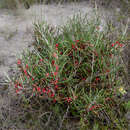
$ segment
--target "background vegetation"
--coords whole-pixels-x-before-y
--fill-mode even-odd
[[[0,3],[0,8],[12,8],[10,9],[18,8],[20,4],[21,4],[25,6],[25,8],[28,8],[28,4],[29,5],[36,3],[42,3],[46,4],[53,3],[58,3],[73,2],[77,2],[86,1],[84,0],[1,0]],[[116,7],[121,8],[124,10],[122,11],[127,11],[129,10],[128,5],[129,5],[129,1],[127,0],[117,0],[119,1],[115,0],[86,0],[93,5],[95,5],[95,3],[96,1],[96,4],[102,6],[106,8],[111,7],[115,7],[116,4]]]

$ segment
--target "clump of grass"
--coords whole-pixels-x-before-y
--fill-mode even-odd
[[[119,98],[126,93],[123,86],[122,78],[124,71],[123,65],[120,64],[121,58],[120,54],[122,49],[126,44],[124,37],[120,36],[116,39],[109,39],[106,32],[101,32],[99,26],[101,21],[97,18],[88,21],[87,16],[81,16],[81,14],[78,14],[68,21],[66,25],[65,25],[60,28],[55,28],[51,26],[44,22],[35,24],[34,27],[35,40],[34,45],[35,49],[31,53],[30,51],[23,55],[23,58],[18,60],[19,75],[15,79],[14,84],[16,92],[19,96],[23,96],[26,103],[34,110],[38,111],[38,116],[42,117],[43,126],[48,127],[49,130],[54,125],[62,130],[65,125],[67,129],[68,122],[75,120],[79,122],[80,129],[122,129],[126,128],[125,120],[123,117],[123,112],[125,112],[123,103]],[[59,119],[57,123],[54,122],[56,118],[55,117]]]

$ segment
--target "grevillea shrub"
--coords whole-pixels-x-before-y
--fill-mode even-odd
[[[19,58],[17,62],[19,70],[19,74],[14,82],[15,89],[18,96],[24,96],[26,100],[29,100],[30,102],[39,101],[44,101],[44,105],[46,102],[49,104],[48,110],[53,110],[57,113],[57,109],[67,114],[61,124],[63,125],[65,124],[65,120],[69,120],[69,117],[78,119],[80,123],[80,128],[84,129],[91,128],[103,128],[118,129],[122,129],[126,127],[124,121],[123,114],[124,108],[122,103],[120,97],[126,93],[123,87],[123,83],[122,78],[124,73],[124,69],[121,63],[121,52],[123,48],[127,43],[124,38],[119,36],[116,40],[110,39],[107,35],[108,29],[105,33],[100,31],[100,23],[99,19],[95,19],[88,21],[86,15],[82,16],[79,14],[73,17],[72,19],[68,20],[67,24],[59,28],[55,28],[48,25],[44,22],[39,24],[39,23],[34,25],[34,32],[35,40],[33,44],[35,49],[32,52],[28,51],[20,60]],[[41,104],[40,108],[45,107]],[[60,124],[59,127],[63,127]]]

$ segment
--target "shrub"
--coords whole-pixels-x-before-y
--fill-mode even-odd
[[[80,128],[85,129],[99,128],[108,129],[106,128],[115,129],[122,129],[126,127],[126,123],[125,125],[122,111],[125,112],[124,106],[120,99],[125,92],[123,85],[122,78],[124,73],[124,69],[122,64],[120,64],[121,58],[120,54],[122,49],[126,44],[124,37],[120,36],[115,40],[109,38],[107,33],[109,31],[100,32],[100,21],[98,18],[88,21],[87,16],[88,15],[82,16],[78,14],[68,21],[66,25],[65,25],[60,28],[56,28],[52,27],[45,22],[35,24],[34,27],[35,40],[34,45],[35,49],[31,52],[29,51],[24,54],[22,59],[18,59],[19,74],[15,79],[14,84],[16,92],[19,96],[23,96],[25,100],[29,101],[29,104],[32,104],[32,109],[39,109],[43,108],[48,103],[48,111],[52,111],[58,116],[63,115],[63,119],[58,125],[61,129],[63,125],[67,124],[67,120],[74,118],[80,121]],[[39,105],[35,105],[37,101]]]

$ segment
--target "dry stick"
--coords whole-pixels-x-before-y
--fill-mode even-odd
[[[46,112],[42,114],[38,117],[40,118],[45,115],[49,113],[52,113],[50,112]]]
[[[92,62],[92,71],[91,76],[91,80],[92,82],[93,72],[94,60],[94,54],[93,52],[93,56],[92,59],[93,57]]]
[[[60,124],[60,126],[58,130],[61,130],[62,125],[64,120],[67,116],[69,110],[69,106],[68,105],[66,113],[64,115],[62,120]]]
[[[48,120],[45,125],[46,127],[49,123],[52,115],[52,111],[49,116]]]

